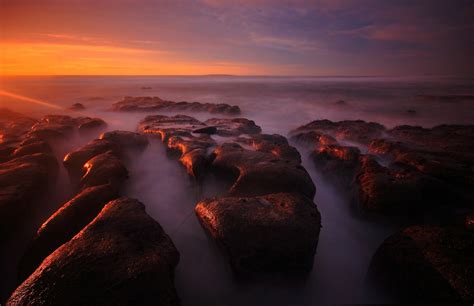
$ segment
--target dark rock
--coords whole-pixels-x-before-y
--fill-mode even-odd
[[[416,94],[415,99],[422,101],[430,101],[441,102],[454,103],[464,101],[473,101],[474,99],[474,95],[430,95],[424,94],[426,95],[417,95]]]
[[[217,113],[235,115],[240,114],[240,108],[237,106],[233,106],[226,104],[200,103],[201,102],[176,102],[163,100],[158,97],[126,97],[121,101],[114,103],[112,109],[116,111],[139,111],[146,112],[169,111],[190,111],[194,112],[198,111],[203,112]]]
[[[98,130],[102,130],[106,128],[107,126],[106,122],[99,118],[95,118],[86,117],[82,118],[79,118],[77,124],[78,122],[78,129],[80,133],[97,132]]]
[[[80,111],[85,110],[85,106],[81,103],[76,103],[72,104],[69,108],[69,110],[76,111]]]
[[[212,126],[217,128],[216,134],[218,135],[227,137],[232,136],[238,136],[242,134],[247,134],[251,135],[254,134],[258,134],[261,132],[261,128],[255,124],[254,120],[250,120],[243,118],[235,118],[231,119],[225,118],[213,118],[205,121],[204,124]]]
[[[135,200],[122,198],[111,202],[105,206],[97,217],[68,242],[64,244],[46,258],[33,274],[28,277],[13,293],[6,304],[11,305],[138,305],[177,305],[179,302],[174,285],[174,270],[179,260],[179,254],[172,242],[161,226],[146,213],[144,205]]]
[[[383,242],[372,259],[369,271],[369,279],[376,285],[392,294],[402,302],[413,303],[461,303],[472,304],[474,300],[474,233],[464,229],[447,227],[429,226],[411,226],[393,235]]]
[[[22,141],[27,133],[30,129],[37,121],[24,115],[10,110],[6,108],[0,108],[0,144],[5,145],[14,145]]]
[[[278,158],[293,161],[297,163],[301,163],[301,157],[298,151],[292,146],[290,146],[286,138],[280,135],[276,134],[256,134],[249,137],[240,137],[235,139],[236,142],[242,144],[249,146],[254,150],[271,154]]]
[[[293,159],[282,159],[277,155],[266,152],[245,149],[237,143],[227,143],[217,147],[213,153],[214,159],[212,162],[212,167],[215,172],[225,176],[229,181],[230,179],[233,183],[228,195],[235,196],[254,196],[280,192],[294,192],[302,194],[312,199],[315,194],[315,187],[309,175],[299,162]]]
[[[385,131],[385,127],[375,122],[367,122],[360,120],[349,120],[334,122],[327,120],[317,120],[311,122],[296,129],[291,132],[292,134],[296,134],[313,131],[323,134],[327,134],[334,137],[339,140],[346,140],[358,142],[364,144],[368,144],[373,139],[381,137]]]
[[[449,197],[449,191],[444,188],[443,184],[437,179],[409,169],[391,169],[381,166],[376,160],[369,156],[363,156],[360,160],[361,163],[360,170],[356,175],[354,183],[354,198],[360,209],[366,212],[373,212],[402,215],[414,215],[419,214],[429,208],[434,208],[439,206],[445,204]]]
[[[12,158],[38,153],[53,154],[53,152],[49,144],[46,142],[39,140],[38,141],[26,144],[25,145],[21,145],[12,152]]]
[[[196,129],[206,127],[205,124],[191,117],[183,115],[178,115],[170,117],[166,116],[157,115],[146,117],[140,124],[139,130],[143,133],[148,134],[158,135],[166,146],[170,152],[178,152],[178,156],[180,161],[185,167],[189,175],[194,178],[200,180],[204,175],[209,162],[208,157],[207,150],[216,144],[214,140],[207,134],[201,134],[197,137],[191,133]]]
[[[86,188],[88,187],[109,184],[113,185],[117,190],[128,177],[128,172],[123,163],[112,151],[108,151],[108,152],[97,155],[85,163],[84,166],[85,173],[82,177],[79,184],[81,188]]]
[[[320,230],[320,215],[315,204],[305,197],[297,194],[278,193],[257,197],[228,197],[204,200],[198,203],[195,210],[199,220],[210,235],[224,250],[228,255],[232,268],[236,273],[273,272],[309,272],[312,267]]]
[[[135,150],[142,151],[148,146],[149,142],[146,136],[137,133],[126,131],[110,131],[112,132],[107,132],[100,135],[100,139],[112,142],[116,144],[119,148],[127,150]]]
[[[26,279],[41,263],[46,257],[63,244],[67,242],[95,218],[106,204],[110,201],[118,197],[117,191],[113,186],[108,184],[86,188],[65,204],[43,223],[37,232],[33,241],[23,257],[20,266],[19,278],[22,280]]]
[[[68,171],[73,181],[78,181],[80,177],[84,174],[83,165],[89,160],[98,155],[106,152],[111,151],[116,155],[120,155],[120,150],[116,143],[101,139],[97,139],[90,142],[83,147],[75,151],[71,152],[65,156],[63,163],[65,167]]]
[[[27,214],[35,209],[33,203],[36,198],[44,193],[55,180],[58,172],[58,165],[56,159],[51,154],[35,153],[37,154],[27,155],[12,159],[7,162],[0,164],[0,236],[1,240],[12,230],[11,226],[15,226],[19,224],[24,214]]]
[[[195,130],[191,131],[194,133],[201,134],[210,134],[208,135],[216,134],[217,132],[217,128],[214,126],[209,126],[207,127],[199,128]]]

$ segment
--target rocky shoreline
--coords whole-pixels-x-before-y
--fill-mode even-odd
[[[262,128],[248,118],[237,118],[240,108],[226,104],[173,102],[154,97],[127,97],[111,106],[113,110],[123,112],[173,112],[173,116],[152,114],[140,120],[136,131],[106,131],[107,123],[99,118],[50,115],[38,120],[0,108],[0,236],[3,250],[5,241],[14,239],[15,228],[20,228],[31,210],[42,210],[34,205],[36,198],[50,195],[61,167],[67,172],[74,195],[41,223],[19,260],[17,288],[4,297],[7,305],[84,304],[144,304],[179,305],[179,295],[174,286],[174,271],[179,262],[179,251],[159,223],[146,213],[146,204],[124,196],[123,191],[128,179],[127,163],[148,148],[149,137],[157,137],[166,148],[169,158],[179,161],[193,185],[200,187],[210,175],[225,183],[224,194],[199,198],[194,207],[195,215],[211,241],[219,247],[236,277],[258,277],[272,275],[295,276],[303,280],[312,269],[324,217],[313,201],[317,188],[302,163],[301,155],[292,143],[307,147],[315,168],[343,192],[363,218],[370,216],[389,222],[386,217],[407,220],[411,223],[386,239],[374,254],[367,275],[367,281],[402,302],[474,302],[474,126],[443,125],[430,128],[399,126],[389,129],[375,122],[316,120],[290,131],[288,136],[262,133]],[[74,133],[92,140],[62,156],[62,166],[55,154],[55,142],[69,138]],[[201,120],[179,112],[204,112],[228,116]],[[74,111],[83,110],[74,104]]]

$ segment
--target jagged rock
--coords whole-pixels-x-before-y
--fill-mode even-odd
[[[188,111],[197,112],[195,111],[205,112],[227,114],[235,115],[240,114],[240,108],[237,106],[233,106],[226,104],[200,103],[201,102],[181,102],[165,101],[158,97],[126,97],[122,100],[113,104],[112,109],[116,111],[141,111],[146,112],[169,111]]]
[[[232,267],[236,273],[273,272],[307,272],[311,270],[319,236],[320,226],[320,215],[315,204],[307,198],[298,194],[277,193],[258,197],[227,197],[210,199],[199,202],[195,209],[198,219],[210,235],[224,250],[228,256]]]
[[[39,140],[38,141],[25,144],[26,145],[21,145],[12,152],[12,158],[38,153],[53,154],[53,152],[49,144],[46,142]]]
[[[133,199],[121,198],[110,202],[104,207],[97,217],[68,242],[62,245],[44,260],[41,265],[13,292],[6,305],[105,305],[177,305],[179,302],[174,285],[174,270],[179,260],[179,254],[171,240],[159,224],[146,213],[144,205]]]
[[[459,228],[428,226],[411,226],[391,236],[380,246],[373,258],[369,270],[369,279],[381,289],[385,290],[398,298],[401,302],[416,303],[461,303],[472,304],[474,300],[474,232]]]
[[[210,134],[208,135],[216,134],[217,132],[217,128],[214,126],[209,126],[200,128],[197,129],[192,131],[193,133],[200,134]]]
[[[280,192],[294,192],[302,194],[312,199],[315,194],[315,187],[309,175],[299,162],[292,159],[282,159],[276,154],[261,151],[257,151],[245,149],[237,143],[226,143],[217,147],[213,153],[212,169],[217,173],[222,175],[234,183],[229,191],[229,195],[234,196],[254,196]]]
[[[112,132],[107,132],[100,135],[100,139],[106,140],[115,143],[120,149],[135,150],[142,151],[148,146],[149,142],[146,136],[137,133],[126,131],[110,131]]]
[[[60,246],[67,242],[96,217],[105,205],[110,201],[118,197],[118,193],[114,186],[109,184],[86,188],[65,204],[43,223],[37,232],[32,242],[21,261],[19,277],[22,280],[26,279],[39,265],[45,258]]]

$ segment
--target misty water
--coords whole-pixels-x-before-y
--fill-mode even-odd
[[[265,133],[276,133],[286,136],[290,130],[316,119],[342,120],[347,119],[360,119],[379,122],[389,127],[406,124],[430,127],[439,124],[474,124],[474,101],[451,102],[419,100],[416,95],[474,95],[474,80],[441,78],[331,78],[235,77],[208,76],[208,77],[30,77],[0,79],[0,89],[66,107],[78,101],[86,106],[86,111],[77,113],[53,109],[0,96],[0,107],[7,107],[35,117],[51,113],[68,114],[74,116],[85,115],[103,118],[108,124],[108,131],[117,129],[135,131],[140,120],[151,113],[118,113],[107,111],[111,104],[126,96],[155,96],[174,101],[194,101],[240,105],[243,117],[255,120]],[[385,297],[376,294],[363,281],[372,255],[383,240],[398,228],[393,222],[374,222],[355,213],[344,193],[325,181],[307,156],[306,148],[298,147],[305,165],[317,187],[315,201],[322,216],[322,228],[312,273],[304,280],[273,279],[245,282],[235,280],[225,259],[214,243],[206,236],[193,211],[196,202],[205,197],[223,193],[222,187],[211,179],[200,187],[193,185],[178,162],[168,157],[164,145],[152,137],[150,145],[141,155],[133,156],[126,162],[131,175],[123,193],[138,199],[146,205],[148,213],[160,223],[172,239],[180,253],[180,262],[176,271],[176,286],[183,305],[258,305],[262,304],[285,305],[311,305],[317,303],[357,303],[386,301]],[[66,152],[94,138],[72,140],[57,150],[60,158]],[[188,114],[201,120],[220,116],[204,113]]]

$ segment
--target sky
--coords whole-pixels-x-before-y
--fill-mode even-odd
[[[426,75],[474,76],[474,0],[309,0],[305,1],[289,0],[109,0],[0,0],[0,75],[199,75],[206,74],[346,76],[379,75],[387,76]]]

